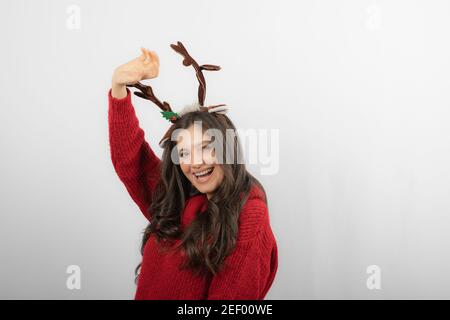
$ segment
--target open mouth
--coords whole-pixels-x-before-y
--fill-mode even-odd
[[[198,182],[205,182],[209,179],[212,174],[214,170],[214,167],[210,167],[212,168],[209,168],[200,172],[198,172],[193,174]]]

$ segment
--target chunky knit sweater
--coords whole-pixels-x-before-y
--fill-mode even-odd
[[[144,248],[141,268],[134,299],[147,299],[216,299],[231,300],[240,299],[263,300],[274,280],[278,264],[277,243],[271,228],[268,211],[262,191],[254,185],[240,213],[238,234],[235,249],[224,259],[224,267],[213,277],[197,277],[190,270],[178,268],[181,262],[181,254],[176,251],[161,251],[154,235],[150,236]],[[131,92],[127,88],[127,96],[121,99],[112,97],[110,88],[108,95],[109,105],[108,110],[109,140],[112,163],[115,171],[131,197],[145,217],[150,222],[150,217],[147,211],[151,197],[160,176],[160,160],[144,138],[144,131],[140,126],[131,99]],[[187,198],[181,217],[181,224],[184,229],[197,215],[206,211],[208,200],[205,194],[200,193]]]

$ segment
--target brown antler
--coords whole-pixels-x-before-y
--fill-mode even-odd
[[[213,71],[221,70],[220,66],[206,64],[199,66],[197,62],[190,56],[183,44],[179,41],[177,41],[177,45],[173,44],[170,45],[173,49],[184,57],[183,64],[184,66],[188,66],[192,65],[195,69],[197,78],[199,82],[198,97],[198,101],[200,106],[204,106],[204,102],[206,93],[206,82],[202,70]]]
[[[135,95],[140,97],[151,101],[157,105],[162,111],[172,111],[171,107],[170,106],[166,101],[162,102],[155,96],[151,87],[152,86],[145,85],[139,82],[135,84],[127,85],[127,87],[134,87],[140,90],[142,92],[134,92]]]

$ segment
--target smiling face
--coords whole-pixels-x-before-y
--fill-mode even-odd
[[[211,141],[211,137],[206,134],[194,134],[194,127],[192,124],[183,134],[178,137],[177,142],[177,149],[181,170],[194,187],[202,193],[205,193],[209,199],[222,181],[224,175],[222,165],[217,163],[218,162],[215,156],[214,144]]]

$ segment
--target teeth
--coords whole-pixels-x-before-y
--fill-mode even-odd
[[[199,176],[201,176],[209,173],[214,169],[212,168],[196,173],[193,174],[198,177]]]

